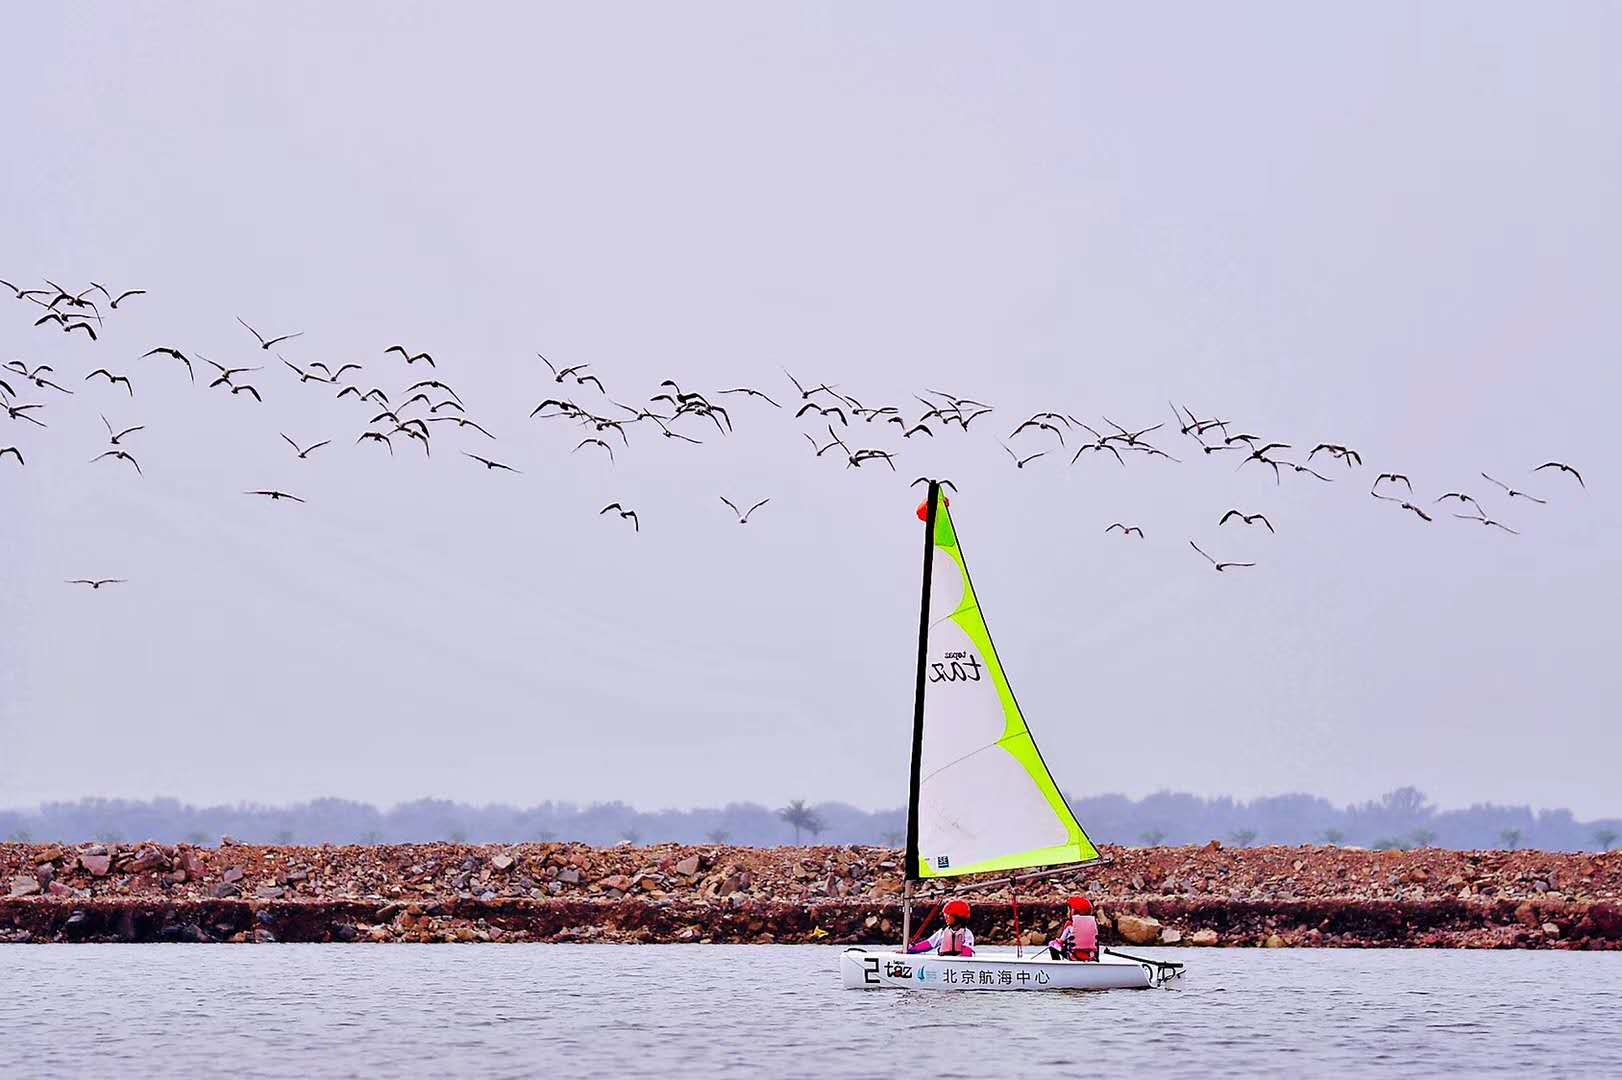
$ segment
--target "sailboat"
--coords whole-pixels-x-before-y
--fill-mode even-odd
[[[925,523],[922,595],[910,773],[901,948],[892,950],[853,946],[841,955],[841,974],[845,987],[1004,990],[1146,988],[1181,972],[1181,965],[1101,950],[1098,961],[1053,960],[1046,950],[1027,956],[1018,944],[1013,950],[978,949],[969,957],[906,952],[912,937],[914,884],[949,879],[971,879],[957,887],[1014,887],[1021,881],[1063,873],[1100,861],[1100,854],[1076,818],[1046,765],[1011,689],[986,626],[949,507],[938,481],[931,480],[919,516]]]

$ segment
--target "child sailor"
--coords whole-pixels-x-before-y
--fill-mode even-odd
[[[1083,896],[1071,896],[1067,903],[1072,915],[1056,939],[1049,944],[1050,955],[1055,959],[1094,961],[1098,960],[1097,925],[1090,902]]]
[[[974,955],[974,939],[972,931],[966,925],[972,913],[967,902],[961,899],[953,899],[946,904],[943,910],[945,925],[928,938],[914,943],[908,949],[908,953],[920,953],[934,951],[942,955],[951,955],[969,957]]]

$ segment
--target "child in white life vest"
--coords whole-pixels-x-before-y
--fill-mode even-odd
[[[1097,925],[1090,903],[1085,897],[1073,896],[1067,901],[1071,912],[1070,919],[1058,936],[1049,946],[1050,954],[1053,958],[1084,961],[1094,961],[1098,960]]]
[[[974,935],[966,924],[972,912],[967,902],[961,899],[953,899],[944,906],[943,913],[946,925],[927,938],[914,943],[908,949],[908,953],[920,953],[934,951],[942,955],[951,955],[969,957],[974,955]]]

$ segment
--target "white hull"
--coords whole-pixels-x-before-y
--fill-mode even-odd
[[[932,953],[906,954],[894,951],[854,947],[842,953],[840,967],[845,989],[1013,990],[1095,989],[1143,989],[1156,985],[1156,978],[1148,964],[1105,954],[1097,962],[1053,961],[1045,949],[1028,949],[1025,957],[1016,956],[1012,950],[977,950],[973,957],[947,957]]]

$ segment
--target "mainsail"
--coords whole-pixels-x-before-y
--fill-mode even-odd
[[[926,520],[924,583],[908,827],[907,877],[914,880],[1091,862],[1100,856],[1071,811],[1042,758],[1010,688],[983,619],[949,509],[937,483],[932,481],[921,514]]]

